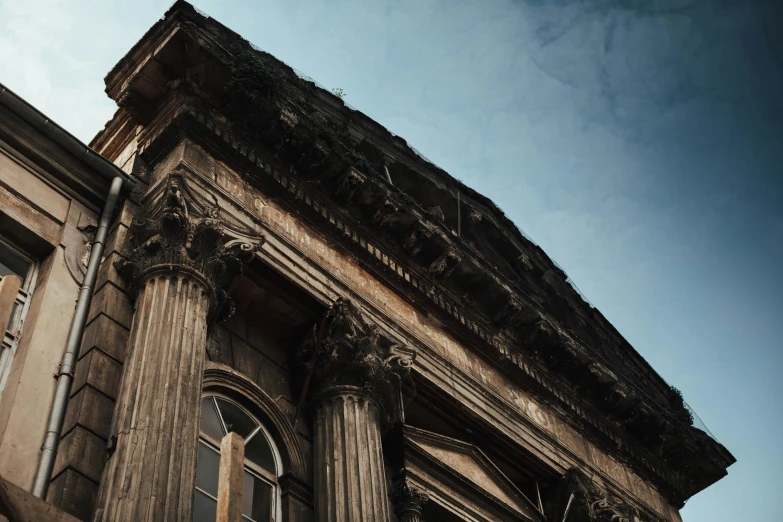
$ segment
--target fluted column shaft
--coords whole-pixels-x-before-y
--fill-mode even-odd
[[[152,273],[140,281],[128,347],[129,351],[113,420],[112,433],[117,439],[101,483],[95,521],[188,521],[192,519],[192,503],[198,439],[200,402],[206,343],[207,318],[214,296],[210,287],[200,274],[180,266],[165,271]]]
[[[361,388],[350,386],[337,386],[317,396],[314,422],[315,438],[315,497],[317,522],[388,522],[390,513],[381,447],[381,436],[378,406]]]
[[[422,518],[420,512],[412,511],[408,511],[401,514],[398,518],[399,522],[421,522]]]

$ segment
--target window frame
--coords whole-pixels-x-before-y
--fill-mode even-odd
[[[224,421],[216,402],[214,398],[219,398],[228,402],[239,408],[257,423],[257,426],[243,441],[251,440],[258,436],[263,436],[271,449],[274,461],[275,473],[272,473],[246,458],[243,462],[243,470],[270,486],[272,490],[272,504],[271,522],[282,522],[282,493],[279,481],[279,477],[284,473],[283,460],[276,443],[269,430],[265,425],[262,417],[255,413],[235,399],[217,390],[205,390],[202,394],[201,399],[210,398],[224,432],[228,432]],[[202,444],[208,449],[220,456],[220,442],[216,440],[201,430],[201,409],[199,409],[199,425],[198,444]],[[217,498],[194,484],[194,492],[200,493],[217,502]],[[242,521],[256,522],[252,518],[243,514]]]
[[[1,399],[22,336],[24,324],[30,307],[37,278],[39,265],[35,259],[0,235],[0,248],[6,248],[29,263],[28,273],[24,276],[15,300],[16,305],[13,311],[9,327],[2,332],[2,339],[0,339],[0,397]]]

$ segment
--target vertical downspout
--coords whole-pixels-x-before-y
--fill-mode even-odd
[[[110,223],[115,210],[123,183],[122,177],[117,176],[113,180],[101,214],[90,255],[87,269],[77,302],[76,309],[70,328],[66,346],[58,372],[55,394],[48,420],[47,430],[31,493],[38,498],[45,499],[50,482],[67,406],[76,363],[102,257]]]

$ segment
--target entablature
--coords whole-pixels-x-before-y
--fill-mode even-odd
[[[691,424],[680,397],[668,390],[630,346],[617,348],[617,334],[595,310],[584,306],[559,269],[534,245],[526,241],[493,205],[446,175],[423,177],[444,193],[465,192],[469,209],[464,234],[451,221],[453,203],[429,206],[408,194],[413,174],[432,170],[398,138],[389,134],[384,142],[379,126],[268,55],[253,48],[235,34],[179,1],[107,77],[107,93],[143,127],[137,138],[142,157],[153,164],[184,137],[192,139],[243,174],[248,183],[259,186],[355,258],[416,307],[438,317],[443,326],[545,400],[557,402],[577,426],[626,457],[653,480],[678,493],[672,495],[674,505],[723,476],[734,458],[719,444],[703,438]],[[520,248],[507,270],[509,255],[487,255],[508,243]],[[466,233],[489,225],[494,226],[481,237]],[[647,383],[641,392],[634,382]]]

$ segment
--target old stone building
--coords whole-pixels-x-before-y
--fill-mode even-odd
[[[0,85],[0,269],[23,280],[12,325],[4,340],[0,392],[0,476],[85,521],[214,521],[219,441],[228,430],[246,438],[245,516],[253,521],[677,521],[684,501],[723,477],[735,458],[695,423],[682,398],[566,280],[566,275],[489,201],[419,156],[405,141],[187,3],[178,1],[106,75],[106,90],[119,109],[87,148]],[[73,302],[93,298],[82,319]]]

